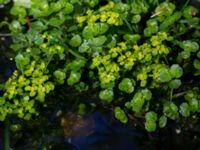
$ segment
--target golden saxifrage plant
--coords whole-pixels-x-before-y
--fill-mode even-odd
[[[123,123],[127,123],[131,116],[137,118],[145,118],[144,125],[147,131],[151,132],[156,130],[157,126],[161,128],[165,127],[168,119],[177,121],[185,117],[192,118],[198,120],[198,114],[200,110],[199,80],[200,70],[200,60],[199,41],[200,43],[199,13],[198,9],[193,6],[186,5],[182,6],[178,1],[140,0],[129,0],[125,1],[117,0],[67,0],[15,0],[9,14],[13,16],[8,25],[12,35],[12,43],[11,47],[15,52],[16,55],[15,60],[17,69],[3,87],[4,93],[0,100],[0,120],[3,121],[9,116],[15,115],[23,119],[28,120],[34,115],[38,115],[40,111],[37,107],[42,104],[48,103],[47,94],[53,93],[56,86],[64,87],[71,86],[79,92],[89,92],[95,89],[96,93],[92,92],[91,95],[96,94],[99,96],[99,100],[103,103],[113,105],[115,117]]]

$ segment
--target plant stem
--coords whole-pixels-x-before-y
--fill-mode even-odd
[[[12,34],[8,33],[2,33],[1,32],[0,37],[5,37],[12,36]]]
[[[181,11],[187,6],[190,1],[191,0],[187,0],[181,10]]]
[[[133,31],[133,30],[130,24],[126,18],[124,18],[124,20],[127,26],[132,33]]]
[[[4,150],[10,150],[10,130],[9,127],[10,129],[10,124],[9,119],[6,119],[5,124],[4,137]]]
[[[173,89],[171,89],[170,94],[170,101],[172,101],[173,95]]]

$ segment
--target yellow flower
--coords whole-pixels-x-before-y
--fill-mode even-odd
[[[106,22],[106,21],[108,17],[106,14],[102,14],[100,17],[100,21],[102,22]]]
[[[127,48],[126,43],[125,42],[122,42],[118,43],[119,47],[120,45],[122,50],[126,50]]]
[[[168,39],[168,36],[166,32],[159,32],[158,35],[159,35],[161,39],[166,40]]]
[[[135,51],[139,51],[140,49],[141,48],[137,45],[134,45],[133,48]]]
[[[132,53],[129,51],[128,51],[124,54],[128,57],[131,57]]]
[[[169,49],[165,46],[164,45],[161,45],[156,47],[158,50],[159,54],[168,54],[169,53]]]
[[[116,63],[112,63],[111,65],[110,63],[110,72],[118,72],[119,70],[119,68],[117,64]]]
[[[115,19],[110,17],[107,21],[107,23],[112,25],[116,24],[116,20]]]
[[[122,55],[118,57],[118,61],[120,65],[126,64],[125,63],[125,58],[127,58],[123,55]]]
[[[137,80],[141,80],[142,81],[147,79],[147,74],[143,72],[139,73],[137,76]]]
[[[91,67],[92,69],[100,65],[101,63],[101,58],[102,57],[98,56],[93,58]]]
[[[157,37],[159,36],[152,36],[150,40],[152,45],[152,46],[156,46],[161,44],[161,42],[159,38]]]
[[[93,11],[94,10],[90,10],[90,9],[86,11],[87,16],[88,15],[92,15]]]
[[[92,15],[89,20],[88,22],[94,23],[96,21],[100,18],[100,15]]]
[[[78,23],[81,24],[86,21],[87,17],[85,16],[79,16],[76,18]]]
[[[142,52],[138,52],[137,55],[138,60],[142,60],[144,58],[144,54]]]
[[[39,69],[43,70],[45,67],[46,66],[44,62],[43,62],[39,65]]]

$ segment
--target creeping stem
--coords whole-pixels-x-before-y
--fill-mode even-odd
[[[4,130],[5,128],[4,133],[4,150],[10,150],[10,123],[9,119],[6,119],[5,123],[5,127]]]

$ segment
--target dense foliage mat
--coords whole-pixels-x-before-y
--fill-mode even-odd
[[[10,47],[13,51],[14,58],[17,68],[6,82],[1,84],[3,94],[0,98],[0,122],[13,117],[18,120],[29,120],[43,114],[44,110],[43,106],[48,110],[58,102],[67,103],[68,99],[65,94],[76,91],[74,97],[78,93],[85,94],[89,97],[98,96],[98,100],[91,101],[88,103],[84,103],[80,100],[74,102],[78,110],[77,113],[80,116],[84,115],[87,110],[94,110],[95,108],[108,109],[114,113],[115,117],[123,123],[127,123],[132,120],[136,121],[139,125],[142,124],[147,131],[151,132],[155,131],[157,127],[164,128],[169,120],[174,120],[179,123],[187,117],[189,122],[194,124],[199,121],[200,103],[199,85],[200,79],[200,57],[199,44],[200,40],[199,9],[188,5],[188,0],[184,5],[178,1],[138,0],[129,0],[125,1],[115,0],[68,0],[15,0],[10,10],[11,18],[5,20],[0,23],[1,27],[8,26],[12,40]],[[18,129],[19,125],[13,125],[14,130]],[[57,97],[56,100],[50,97]]]

